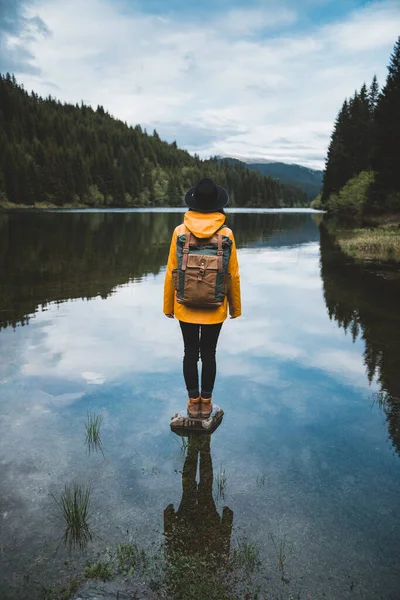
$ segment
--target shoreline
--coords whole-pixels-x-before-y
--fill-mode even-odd
[[[153,211],[171,212],[188,210],[187,205],[167,206],[106,206],[102,205],[94,206],[90,206],[82,204],[70,204],[62,206],[47,204],[41,204],[39,205],[0,205],[0,214],[15,213],[37,213],[49,211],[50,212],[108,212]],[[246,212],[250,213],[257,212],[279,212],[283,211],[295,213],[304,213],[319,214],[323,215],[325,211],[314,209],[310,206],[306,207],[248,207],[233,206],[223,209],[227,212]]]
[[[372,265],[377,264],[388,266],[400,266],[400,214],[390,214],[374,217],[365,217],[361,220],[350,222],[341,220],[333,217],[325,219],[324,223],[328,231],[334,238],[335,242],[346,256],[360,263]]]

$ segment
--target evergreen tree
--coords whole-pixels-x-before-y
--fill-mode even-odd
[[[345,100],[335,122],[334,128],[328,150],[325,169],[323,179],[322,202],[326,201],[332,193],[339,191],[345,184],[350,177],[352,172],[351,159],[348,146],[348,140],[350,116],[349,102]]]
[[[400,86],[400,37],[399,37],[390,60],[387,79],[377,102],[374,117],[374,133],[372,159],[372,167],[376,174],[375,181],[370,194],[368,206],[372,210],[391,210],[400,211]]]
[[[378,101],[379,93],[379,86],[378,81],[376,75],[374,75],[368,94],[369,99],[370,109],[372,113],[374,112]]]
[[[350,157],[351,159],[351,173],[350,178],[365,170],[368,170],[370,166],[370,154],[369,150],[370,140],[370,134],[371,114],[369,97],[366,85],[364,84],[359,93],[356,93],[350,104],[349,111],[349,129],[347,137]]]

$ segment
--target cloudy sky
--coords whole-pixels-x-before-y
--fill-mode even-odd
[[[380,83],[384,83],[389,57],[400,31],[400,0],[367,2],[363,0],[177,0],[0,0],[0,70],[13,72],[26,89],[74,103],[83,101],[94,106],[101,104],[115,116],[131,124],[139,123],[150,131],[156,128],[160,136],[204,157],[219,154],[295,162],[314,167],[322,167],[333,121],[345,97],[377,74]]]

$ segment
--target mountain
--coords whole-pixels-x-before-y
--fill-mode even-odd
[[[322,189],[323,171],[313,169],[296,164],[289,164],[278,162],[273,163],[248,163],[247,166],[250,170],[255,170],[264,175],[267,175],[275,179],[279,179],[283,183],[293,185],[303,190],[307,195],[310,200],[314,199]]]
[[[265,159],[258,159],[257,162],[253,162],[254,159],[244,158],[239,159],[227,157],[218,157],[233,162],[237,161],[245,163],[248,168],[253,171],[257,171],[263,175],[269,176],[282,182],[282,183],[292,185],[299,188],[305,192],[310,200],[314,199],[322,189],[323,170],[315,170],[301,165],[270,161]]]
[[[68,206],[146,207],[151,206],[183,206],[184,193],[202,177],[210,177],[228,190],[230,197],[230,206],[270,208],[308,206],[308,199],[302,190],[247,168],[246,164],[239,161],[233,164],[215,159],[204,160],[178,148],[176,142],[169,143],[162,141],[155,129],[151,136],[138,125],[130,126],[112,116],[100,105],[96,109],[82,104],[63,104],[51,97],[43,99],[33,92],[29,94],[16,81],[14,76],[0,74],[0,207],[37,206],[57,207]]]

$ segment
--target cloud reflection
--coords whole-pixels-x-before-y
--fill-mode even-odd
[[[219,370],[221,374],[244,376],[249,379],[256,377],[260,367],[253,359],[294,361],[304,366],[326,370],[334,377],[345,377],[355,385],[365,386],[365,376],[361,354],[361,343],[343,345],[344,337],[328,319],[322,300],[321,282],[319,272],[317,243],[304,248],[241,250],[239,254],[242,275],[243,317],[236,321],[228,321],[223,328],[219,350]],[[136,373],[156,373],[181,372],[182,343],[177,323],[166,319],[161,312],[164,272],[156,276],[147,276],[142,281],[122,286],[106,301],[98,298],[83,302],[68,302],[60,306],[50,306],[47,311],[36,315],[36,331],[40,332],[36,342],[25,346],[22,355],[21,374],[27,377],[68,379],[85,384],[102,384]]]

